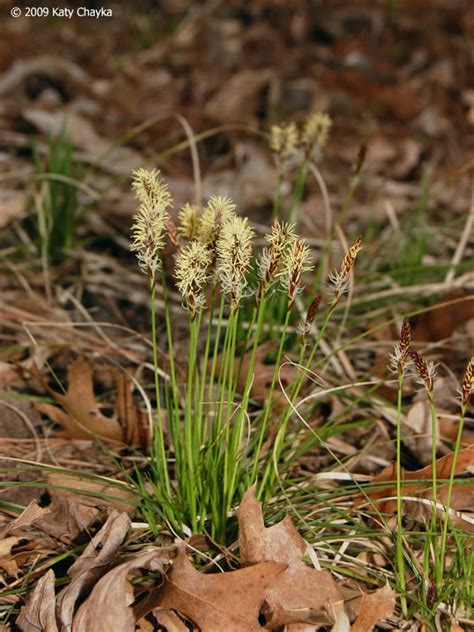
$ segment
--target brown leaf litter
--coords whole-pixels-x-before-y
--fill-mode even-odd
[[[115,405],[115,417],[107,417],[101,411],[96,399],[94,391],[92,367],[83,359],[78,359],[70,365],[68,372],[68,387],[65,394],[59,393],[48,386],[39,371],[35,370],[35,377],[63,408],[61,409],[50,404],[40,403],[36,407],[39,411],[49,416],[52,421],[60,425],[67,436],[77,439],[84,439],[96,436],[100,438],[137,446],[146,447],[150,440],[150,426],[147,414],[135,407],[132,400],[129,382],[124,375],[116,373],[117,397]]]
[[[186,544],[170,546],[148,546],[118,563],[117,558],[130,527],[128,516],[114,511],[67,572],[71,582],[56,595],[54,571],[50,570],[42,576],[22,608],[16,623],[21,630],[28,632],[40,629],[50,632],[88,632],[100,626],[101,632],[148,632],[160,626],[169,632],[185,632],[188,628],[185,622],[204,632],[221,630],[240,632],[285,628],[288,632],[312,630],[321,625],[330,626],[333,631],[362,632],[371,630],[381,619],[391,616],[395,602],[394,592],[387,586],[370,595],[360,595],[359,615],[352,626],[354,598],[349,609],[345,608],[343,593],[329,572],[311,568],[301,559],[309,549],[288,517],[269,528],[265,527],[261,506],[252,487],[244,498],[238,511],[240,530],[239,541],[243,568],[226,572],[203,573],[196,569],[188,556]],[[27,513],[36,521],[39,509],[32,506],[17,521],[17,525],[28,523]]]
[[[415,471],[407,471],[402,468],[402,492],[404,496],[432,499],[432,486],[431,482],[433,474],[432,464]],[[397,503],[396,499],[397,491],[395,484],[365,491],[354,499],[355,507],[371,501],[376,503],[377,509],[381,512],[390,514],[396,511]],[[474,481],[469,484],[452,488],[451,508],[461,511],[472,512],[474,508]],[[474,444],[459,451],[454,471],[455,477],[474,466]],[[449,479],[453,462],[454,452],[436,460],[435,472],[438,480]],[[373,479],[374,483],[396,482],[396,464],[391,464],[383,470]],[[438,486],[438,502],[446,501],[447,484]],[[461,521],[464,527],[469,528],[470,522]]]

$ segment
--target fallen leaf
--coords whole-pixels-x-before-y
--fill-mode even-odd
[[[382,619],[390,617],[393,613],[396,602],[396,597],[394,591],[387,583],[384,587],[370,594],[363,594],[360,607],[360,613],[351,628],[351,632],[370,632],[378,622]]]
[[[58,628],[55,613],[56,602],[55,593],[55,576],[53,570],[50,570],[40,578],[35,588],[28,598],[26,603],[22,608],[18,617],[16,623],[23,632],[38,632],[38,630],[45,632],[58,632]]]
[[[0,228],[4,228],[6,226],[12,221],[22,219],[25,215],[27,211],[28,195],[24,192],[9,192],[3,191],[0,196]]]
[[[73,622],[75,605],[78,599],[86,594],[109,569],[115,558],[116,554],[128,531],[130,524],[127,514],[113,511],[98,533],[94,536],[81,555],[68,570],[68,574],[71,579],[70,585],[58,596],[57,615],[62,629],[71,630]]]
[[[166,632],[188,632],[188,628],[175,612],[171,609],[159,608],[155,608],[152,612],[152,614],[159,625],[165,628]]]
[[[33,370],[35,377],[50,394],[54,397],[64,410],[50,404],[40,403],[36,405],[36,409],[45,414],[54,422],[62,426],[67,436],[77,439],[85,439],[93,436],[125,443],[129,445],[147,446],[151,438],[150,426],[147,414],[141,411],[134,406],[131,395],[130,384],[125,376],[117,372],[115,376],[117,387],[117,399],[115,403],[116,413],[114,417],[107,417],[101,413],[94,393],[93,376],[93,371],[90,365],[83,359],[78,359],[70,365],[68,372],[68,386],[66,394],[61,394],[49,387],[37,369]]]
[[[87,506],[74,501],[54,493],[51,504],[47,507],[47,511],[33,521],[32,524],[37,528],[60,541],[69,544],[78,538],[82,533],[87,532],[90,527],[101,517],[101,510],[94,507]]]
[[[417,471],[407,471],[402,468],[402,495],[420,495],[425,498],[429,498],[431,493],[431,485],[425,481],[432,481],[432,468],[431,464]],[[396,511],[397,504],[396,500],[397,490],[395,486],[390,486],[369,490],[354,499],[355,507],[367,502],[367,498],[373,501],[377,501],[379,511],[390,514]],[[467,448],[460,450],[453,475],[458,475],[474,464],[474,444]],[[436,476],[438,480],[450,478],[454,452],[436,460]],[[391,464],[373,479],[375,483],[396,481],[396,464]],[[453,494],[452,507],[457,509]],[[418,481],[411,483],[408,481]]]
[[[29,504],[17,518],[9,523],[4,530],[0,533],[0,537],[9,533],[11,533],[26,526],[31,525],[34,521],[48,513],[50,509],[41,507],[33,500]]]
[[[159,597],[157,605],[163,608],[169,608],[181,613],[192,621],[203,631],[225,630],[227,632],[255,632],[262,629],[259,620],[259,614],[266,597],[266,592],[277,576],[284,571],[286,565],[272,562],[260,563],[244,569],[224,573],[204,574],[195,569],[182,548],[179,552],[170,573]]]
[[[169,555],[170,549],[155,548],[145,551],[131,560],[116,567],[101,578],[95,585],[86,601],[80,606],[74,618],[73,627],[73,632],[89,632],[95,629],[99,620],[101,632],[133,632],[135,628],[135,617],[131,606],[135,600],[134,592],[129,578],[137,574],[140,568],[155,572],[159,571],[163,573],[170,560]]]
[[[268,629],[275,629],[289,623],[308,623],[326,625],[334,623],[334,618],[330,602],[337,602],[342,599],[339,591],[329,571],[319,571],[311,568],[301,559],[307,550],[307,545],[298,533],[289,516],[270,528],[265,528],[261,506],[255,495],[255,486],[247,491],[238,510],[239,530],[239,545],[242,564],[247,565],[263,562],[274,562],[287,564],[287,568],[268,588],[265,594],[265,606],[263,611]]]
[[[2,567],[9,576],[17,577],[19,570],[17,565],[11,554],[11,549],[22,539],[14,536],[10,536],[0,540],[0,567]]]

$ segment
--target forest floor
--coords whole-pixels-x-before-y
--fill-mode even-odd
[[[0,6],[0,630],[204,630],[336,630],[474,630],[474,416],[470,398],[474,375],[474,160],[473,15],[467,0],[370,2],[240,2],[168,0],[111,4],[111,17],[54,17],[54,3],[43,4],[44,15],[12,17],[8,2]],[[140,270],[136,257],[155,257],[140,240],[131,252],[131,234],[140,202],[145,218],[156,212],[163,220],[156,275]],[[279,228],[287,234],[273,272],[269,266]]]

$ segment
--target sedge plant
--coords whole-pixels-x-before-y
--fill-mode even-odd
[[[303,383],[303,375],[298,375],[283,413],[275,407],[279,371],[289,331],[289,324],[296,297],[303,289],[303,277],[312,267],[312,255],[306,241],[297,236],[293,225],[275,220],[261,252],[254,253],[254,231],[247,218],[237,215],[235,204],[227,197],[211,197],[204,209],[188,204],[179,211],[177,227],[171,220],[169,212],[172,202],[167,186],[158,172],[139,169],[133,173],[133,185],[139,204],[132,231],[132,250],[136,253],[140,267],[149,279],[156,409],[149,480],[140,487],[147,492],[143,510],[152,524],[157,513],[175,533],[202,532],[224,543],[228,535],[228,518],[248,487],[257,482],[262,498],[269,498],[276,481],[273,472],[274,453],[265,446],[277,421],[280,426],[274,449],[278,459],[284,447],[284,434]],[[273,374],[263,408],[252,400],[252,385],[257,366],[258,350],[265,338],[265,320],[270,304],[282,297],[285,303],[285,317],[276,346]],[[180,384],[174,355],[176,344],[161,257],[167,239],[175,251],[173,278],[181,297],[187,323],[187,347],[185,384]],[[336,289],[316,342],[309,347],[308,337],[320,299],[312,300],[300,338],[299,362],[311,366],[321,338],[345,286],[360,245],[360,240],[355,241],[333,279]],[[158,320],[156,310],[157,286],[164,296],[165,314],[160,316],[167,342],[168,370],[158,362]],[[254,264],[257,282],[252,284],[250,272]],[[250,321],[242,316],[251,313]]]

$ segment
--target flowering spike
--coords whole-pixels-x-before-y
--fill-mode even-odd
[[[292,122],[288,124],[275,125],[271,126],[270,144],[271,149],[275,152],[280,160],[284,160],[292,156],[296,153],[299,141],[299,134],[296,123]]]
[[[180,210],[178,214],[179,225],[178,226],[178,233],[190,241],[194,241],[198,236],[201,219],[201,214],[198,206],[197,205],[186,203]]]
[[[306,121],[302,133],[302,143],[306,146],[307,151],[311,151],[315,147],[322,149],[326,144],[332,124],[332,121],[330,117],[327,113],[317,112],[310,115]]]
[[[154,282],[156,273],[161,267],[161,254],[164,244],[164,236],[168,214],[167,209],[172,206],[172,199],[167,186],[162,180],[158,171],[140,168],[133,172],[132,187],[140,204],[132,226],[132,243],[129,249],[135,252],[141,269],[149,276],[150,282]]]
[[[469,401],[474,384],[474,357],[471,357],[465,371],[461,388],[462,401],[462,405],[466,408],[469,403]]]
[[[404,318],[402,325],[399,343],[395,345],[393,353],[389,357],[390,362],[389,367],[392,371],[396,372],[400,375],[404,373],[404,368],[409,356],[409,352],[411,341],[411,331],[409,322],[407,318]]]
[[[249,269],[252,255],[252,240],[254,232],[248,223],[248,219],[235,216],[231,216],[228,220],[223,223],[220,232],[216,245],[217,259],[217,275],[223,292],[231,297],[231,302],[234,307],[239,303],[247,283],[246,275]]]
[[[329,277],[330,282],[335,286],[335,295],[337,299],[348,287],[348,277],[354,265],[357,256],[362,247],[362,241],[360,236],[358,236],[349,248],[345,255],[339,270],[331,273]]]
[[[436,375],[436,368],[433,362],[426,362],[422,356],[412,347],[409,347],[408,352],[415,366],[415,370],[420,383],[424,386],[429,393],[433,392],[434,379]]]
[[[278,275],[282,277],[282,283],[284,288],[287,292],[289,300],[289,308],[291,308],[296,296],[301,290],[301,277],[304,272],[310,270],[312,267],[310,262],[311,258],[311,254],[307,242],[303,239],[298,238],[291,243],[291,247],[286,250],[283,256],[282,263],[282,272]]]
[[[205,300],[203,290],[209,278],[209,268],[212,258],[210,251],[203,246],[200,242],[193,241],[183,248],[176,259],[175,274],[178,289],[185,300],[187,306],[191,313],[191,317],[193,320],[198,310],[204,306]]]

